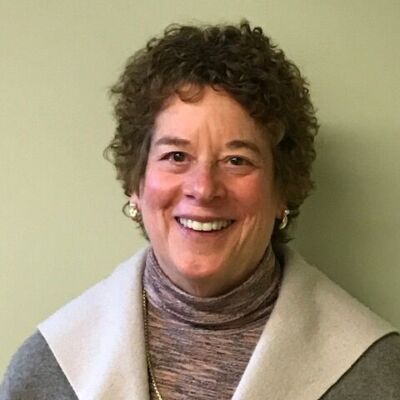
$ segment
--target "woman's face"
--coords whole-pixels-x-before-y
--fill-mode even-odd
[[[164,272],[178,287],[194,295],[205,297],[223,294],[244,281],[252,272],[262,257],[269,243],[275,220],[281,216],[283,207],[274,181],[272,152],[268,138],[260,132],[260,128],[239,103],[225,92],[206,88],[197,102],[184,102],[175,96],[157,117],[145,174],[139,194],[132,195],[132,199],[141,211],[145,228],[160,266]]]

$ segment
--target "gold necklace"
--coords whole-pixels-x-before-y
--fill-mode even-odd
[[[142,291],[142,297],[143,317],[144,323],[145,345],[145,350],[147,362],[148,372],[149,370],[150,382],[152,387],[155,393],[158,400],[163,400],[158,388],[155,378],[151,363],[151,359],[149,349],[149,340],[148,327],[147,314],[148,310],[147,305],[147,298],[146,293],[144,288]]]

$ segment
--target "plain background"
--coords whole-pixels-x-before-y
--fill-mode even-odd
[[[115,128],[106,89],[116,80],[128,56],[171,22],[238,22],[243,16],[262,27],[300,67],[311,83],[311,90],[322,126],[317,145],[319,154],[314,173],[318,188],[304,206],[294,244],[310,262],[317,265],[346,289],[396,326],[400,328],[400,214],[399,209],[400,187],[400,2],[396,0],[195,0],[68,0],[0,0],[0,328],[0,377],[18,345],[34,331],[36,325],[66,302],[103,277],[144,243],[134,225],[120,213],[125,199],[115,178],[113,169],[101,156]]]

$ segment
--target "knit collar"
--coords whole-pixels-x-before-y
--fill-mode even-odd
[[[268,316],[278,295],[281,276],[281,269],[270,245],[266,251],[264,256],[250,277],[238,287],[221,296],[204,298],[191,295],[178,288],[165,274],[160,267],[152,249],[148,252],[144,274],[143,281],[148,300],[152,306],[162,313],[166,313],[168,317],[185,324],[200,327],[204,329],[226,329],[244,326]]]

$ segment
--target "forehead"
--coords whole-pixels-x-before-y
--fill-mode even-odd
[[[162,110],[157,117],[155,123],[155,138],[165,135],[175,135],[189,137],[197,133],[207,134],[211,137],[225,139],[250,139],[256,142],[264,142],[266,139],[260,126],[238,102],[226,92],[222,90],[216,90],[210,87],[206,87],[195,91],[194,96],[183,96],[175,95],[169,99]]]

